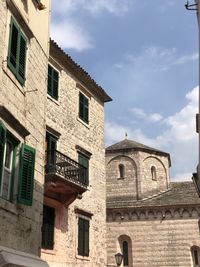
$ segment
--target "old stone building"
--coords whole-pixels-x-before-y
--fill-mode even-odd
[[[0,0],[0,60],[1,64],[0,71],[0,226],[0,265],[17,266],[48,266],[45,262],[40,259],[42,212],[43,209],[44,157],[45,123],[46,83],[49,47],[49,15],[50,5],[49,0],[44,1],[46,9],[42,11],[39,1],[5,0]],[[38,27],[39,24],[43,24],[43,27]]]
[[[106,219],[104,125],[104,103],[112,100],[101,87],[53,41],[49,39],[49,30],[51,9],[49,0],[1,0],[0,5],[0,58],[1,62],[0,73],[0,225],[0,266],[38,266],[106,266]]]
[[[50,266],[105,266],[106,262],[106,207],[105,184],[105,160],[104,137],[104,102],[111,100],[101,87],[79,66],[63,51],[62,51],[54,41],[50,41],[50,50],[48,82],[48,90],[46,112],[46,142],[47,154],[44,201],[44,209],[46,216],[43,220],[43,229],[42,258],[48,262]],[[52,77],[54,82],[51,84]]]
[[[130,140],[126,139],[111,146],[106,149],[107,209],[107,254],[109,266],[114,266],[115,262],[114,256],[117,252],[121,252],[124,256],[122,265],[132,267],[156,266],[163,267],[182,266],[180,267],[200,266],[200,230],[199,226],[200,206],[200,201],[192,182],[170,182],[169,174],[170,158],[169,154]]]

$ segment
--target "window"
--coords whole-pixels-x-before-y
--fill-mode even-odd
[[[51,207],[44,205],[43,208],[43,217],[42,234],[42,248],[47,249],[48,249],[52,250],[54,246],[54,234],[55,216],[55,209]]]
[[[85,256],[89,256],[89,220],[79,217],[78,222],[78,255]]]
[[[24,85],[25,79],[25,72],[27,44],[27,40],[25,36],[18,25],[13,18],[11,18],[10,31],[9,43],[8,56],[7,63],[9,68],[13,73],[20,83],[22,85]]]
[[[52,164],[54,165],[56,158],[55,159],[56,155],[57,143],[57,138],[49,133],[46,133],[46,158],[47,164]]]
[[[157,180],[156,170],[155,166],[152,166],[151,169],[151,174],[152,180]]]
[[[119,176],[120,178],[124,178],[125,168],[123,164],[119,164]]]
[[[49,95],[55,99],[58,100],[58,87],[59,75],[58,71],[54,69],[51,65],[48,65],[48,88],[47,90]]]
[[[0,196],[7,200],[12,201],[13,193],[13,188],[14,178],[16,177],[15,173],[16,167],[16,154],[19,144],[7,130],[2,122],[0,122],[0,138],[1,136],[0,143]],[[23,144],[21,145],[20,162],[18,177],[18,203],[31,206],[33,197],[34,176],[35,154],[35,149],[27,145]]]
[[[88,124],[89,120],[88,119],[89,115],[88,117],[89,109],[89,102],[87,97],[80,92],[79,93],[79,118]]]
[[[86,156],[80,153],[78,153],[78,160],[79,164],[83,166],[84,168],[85,166],[85,168],[81,174],[80,177],[81,182],[82,182],[87,185],[88,185],[89,181],[89,158]]]
[[[193,246],[191,249],[192,257],[193,259],[193,263],[194,267],[199,267],[200,265],[200,257],[199,252],[200,254],[200,248],[196,246]]]
[[[128,266],[129,265],[128,256],[128,242],[127,241],[123,241],[122,248],[123,260],[123,264],[124,266]]]

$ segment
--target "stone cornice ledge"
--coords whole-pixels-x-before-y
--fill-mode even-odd
[[[126,210],[128,209],[112,210],[107,210],[107,222],[122,222],[127,221],[148,220],[160,220],[179,219],[200,218],[200,208],[199,204],[198,206],[192,205],[194,206],[169,207],[155,207],[157,208],[151,207],[153,208],[132,209]]]

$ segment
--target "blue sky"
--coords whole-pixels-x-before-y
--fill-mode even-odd
[[[197,112],[198,98],[198,36],[196,16],[195,11],[187,11],[184,7],[186,0],[65,0],[53,1],[52,6],[52,16],[51,35],[54,40],[102,86],[114,100],[106,105],[105,119],[106,143],[108,145],[122,140],[127,132],[128,138],[162,150],[170,153],[172,162],[171,175],[172,180],[183,180],[191,178],[191,173],[195,171],[197,160],[197,135],[195,131],[195,116]]]

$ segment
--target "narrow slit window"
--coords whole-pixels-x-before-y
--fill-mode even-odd
[[[153,181],[157,180],[157,177],[156,170],[155,166],[152,166],[151,169],[151,174],[152,180],[155,180]]]
[[[128,256],[129,258],[128,252],[129,248],[128,243],[127,241],[124,241],[122,245],[123,251],[123,264],[124,266],[128,266],[129,265],[129,261]]]
[[[119,178],[124,178],[125,174],[125,168],[123,164],[119,164]]]

